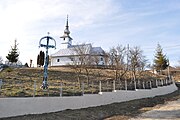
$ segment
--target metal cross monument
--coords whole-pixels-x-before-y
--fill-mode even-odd
[[[42,88],[44,89],[48,89],[48,84],[47,80],[48,76],[48,61],[49,63],[48,54],[48,49],[51,48],[56,48],[56,43],[55,39],[49,36],[50,33],[48,31],[48,36],[42,37],[39,42],[39,47],[43,47],[46,48],[45,61],[44,69],[43,78]],[[49,45],[49,40],[53,40],[54,41],[54,45]],[[46,39],[47,41],[46,40],[47,44],[45,45],[46,44],[41,44],[42,40],[43,40]]]

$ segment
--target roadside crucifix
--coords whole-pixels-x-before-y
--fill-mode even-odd
[[[56,48],[56,43],[55,39],[49,36],[50,33],[48,31],[48,36],[42,37],[39,42],[39,47],[43,47],[46,48],[45,61],[44,69],[43,78],[42,88],[44,89],[48,89],[48,84],[47,80],[48,76],[48,61],[49,63],[48,56],[48,49],[51,48]],[[49,43],[51,39],[52,40],[54,41],[54,45],[50,45]],[[42,42],[45,38],[46,40],[46,44],[42,44]]]

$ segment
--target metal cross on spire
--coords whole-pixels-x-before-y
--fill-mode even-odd
[[[42,37],[39,42],[39,47],[43,47],[46,48],[45,60],[44,71],[43,81],[42,88],[44,89],[48,89],[48,84],[47,80],[48,76],[48,61],[49,63],[48,54],[48,49],[51,48],[56,48],[56,43],[55,39],[49,36],[50,33],[48,31],[47,35],[48,33],[48,36]],[[42,40],[43,40],[46,39],[47,41],[46,46],[45,44],[41,44]],[[51,40],[55,41],[54,42],[54,45],[50,45],[49,42]]]

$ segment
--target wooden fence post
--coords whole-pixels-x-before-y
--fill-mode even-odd
[[[151,81],[149,81],[150,83],[150,89],[152,89],[152,85]]]
[[[156,78],[155,85],[156,83],[156,87],[158,87],[158,83]]]
[[[113,92],[116,92],[115,87],[115,80],[113,80]]]
[[[136,85],[136,81],[134,79],[134,82],[135,92],[137,88]]]
[[[102,94],[101,87],[102,87],[101,82],[100,80],[99,83],[99,94]]]
[[[125,78],[125,89],[127,92],[127,80]]]
[[[63,91],[63,87],[62,89],[63,85],[62,87],[62,82],[60,82],[60,97],[62,97]]]
[[[143,89],[145,89],[145,82],[143,80]]]

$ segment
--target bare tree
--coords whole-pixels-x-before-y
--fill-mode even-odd
[[[133,47],[135,48],[131,48],[129,53],[130,53],[129,57],[130,63],[130,68],[132,72],[132,74],[134,81],[135,81],[137,77],[137,73],[140,73],[138,72],[144,71],[145,65],[146,67],[147,59],[146,61],[144,54],[143,56],[143,51],[138,47]]]
[[[92,63],[96,63],[95,64],[97,67],[99,64],[99,59],[100,59],[98,55],[95,55],[91,56]]]
[[[107,52],[105,52],[104,55],[104,65],[106,68],[109,64],[110,58],[110,54]]]
[[[114,70],[115,72],[115,80],[120,79],[124,76],[123,75],[127,72],[126,66],[124,61],[126,53],[126,48],[120,45],[116,46],[118,47],[114,47],[110,49],[110,56],[111,66]]]
[[[89,77],[91,70],[92,59],[91,58],[91,54],[89,54],[89,49],[90,49],[87,45],[83,44],[81,45],[77,45],[73,47],[74,55],[73,66],[72,66],[74,69],[77,75],[77,77],[79,84],[81,83],[80,76],[80,75],[84,69],[85,73],[86,71],[87,82],[89,86]]]
[[[114,47],[110,49],[109,54],[110,55],[109,60],[110,58],[109,63],[109,64],[112,69],[115,63],[115,59],[117,52],[115,48],[116,47]]]
[[[90,77],[90,72],[92,72],[92,68],[91,65],[92,67],[92,62],[91,55],[87,55],[89,56],[85,57],[85,62],[83,66],[84,71],[85,69],[86,74],[88,87],[89,87]]]
[[[128,69],[126,64],[129,64],[127,63],[129,62],[125,63],[125,57],[127,54],[126,47],[120,46],[120,45],[116,47],[118,48],[116,48],[118,53],[119,59],[119,63],[120,63],[118,67],[119,72],[118,73],[119,79],[120,79],[127,73]]]

